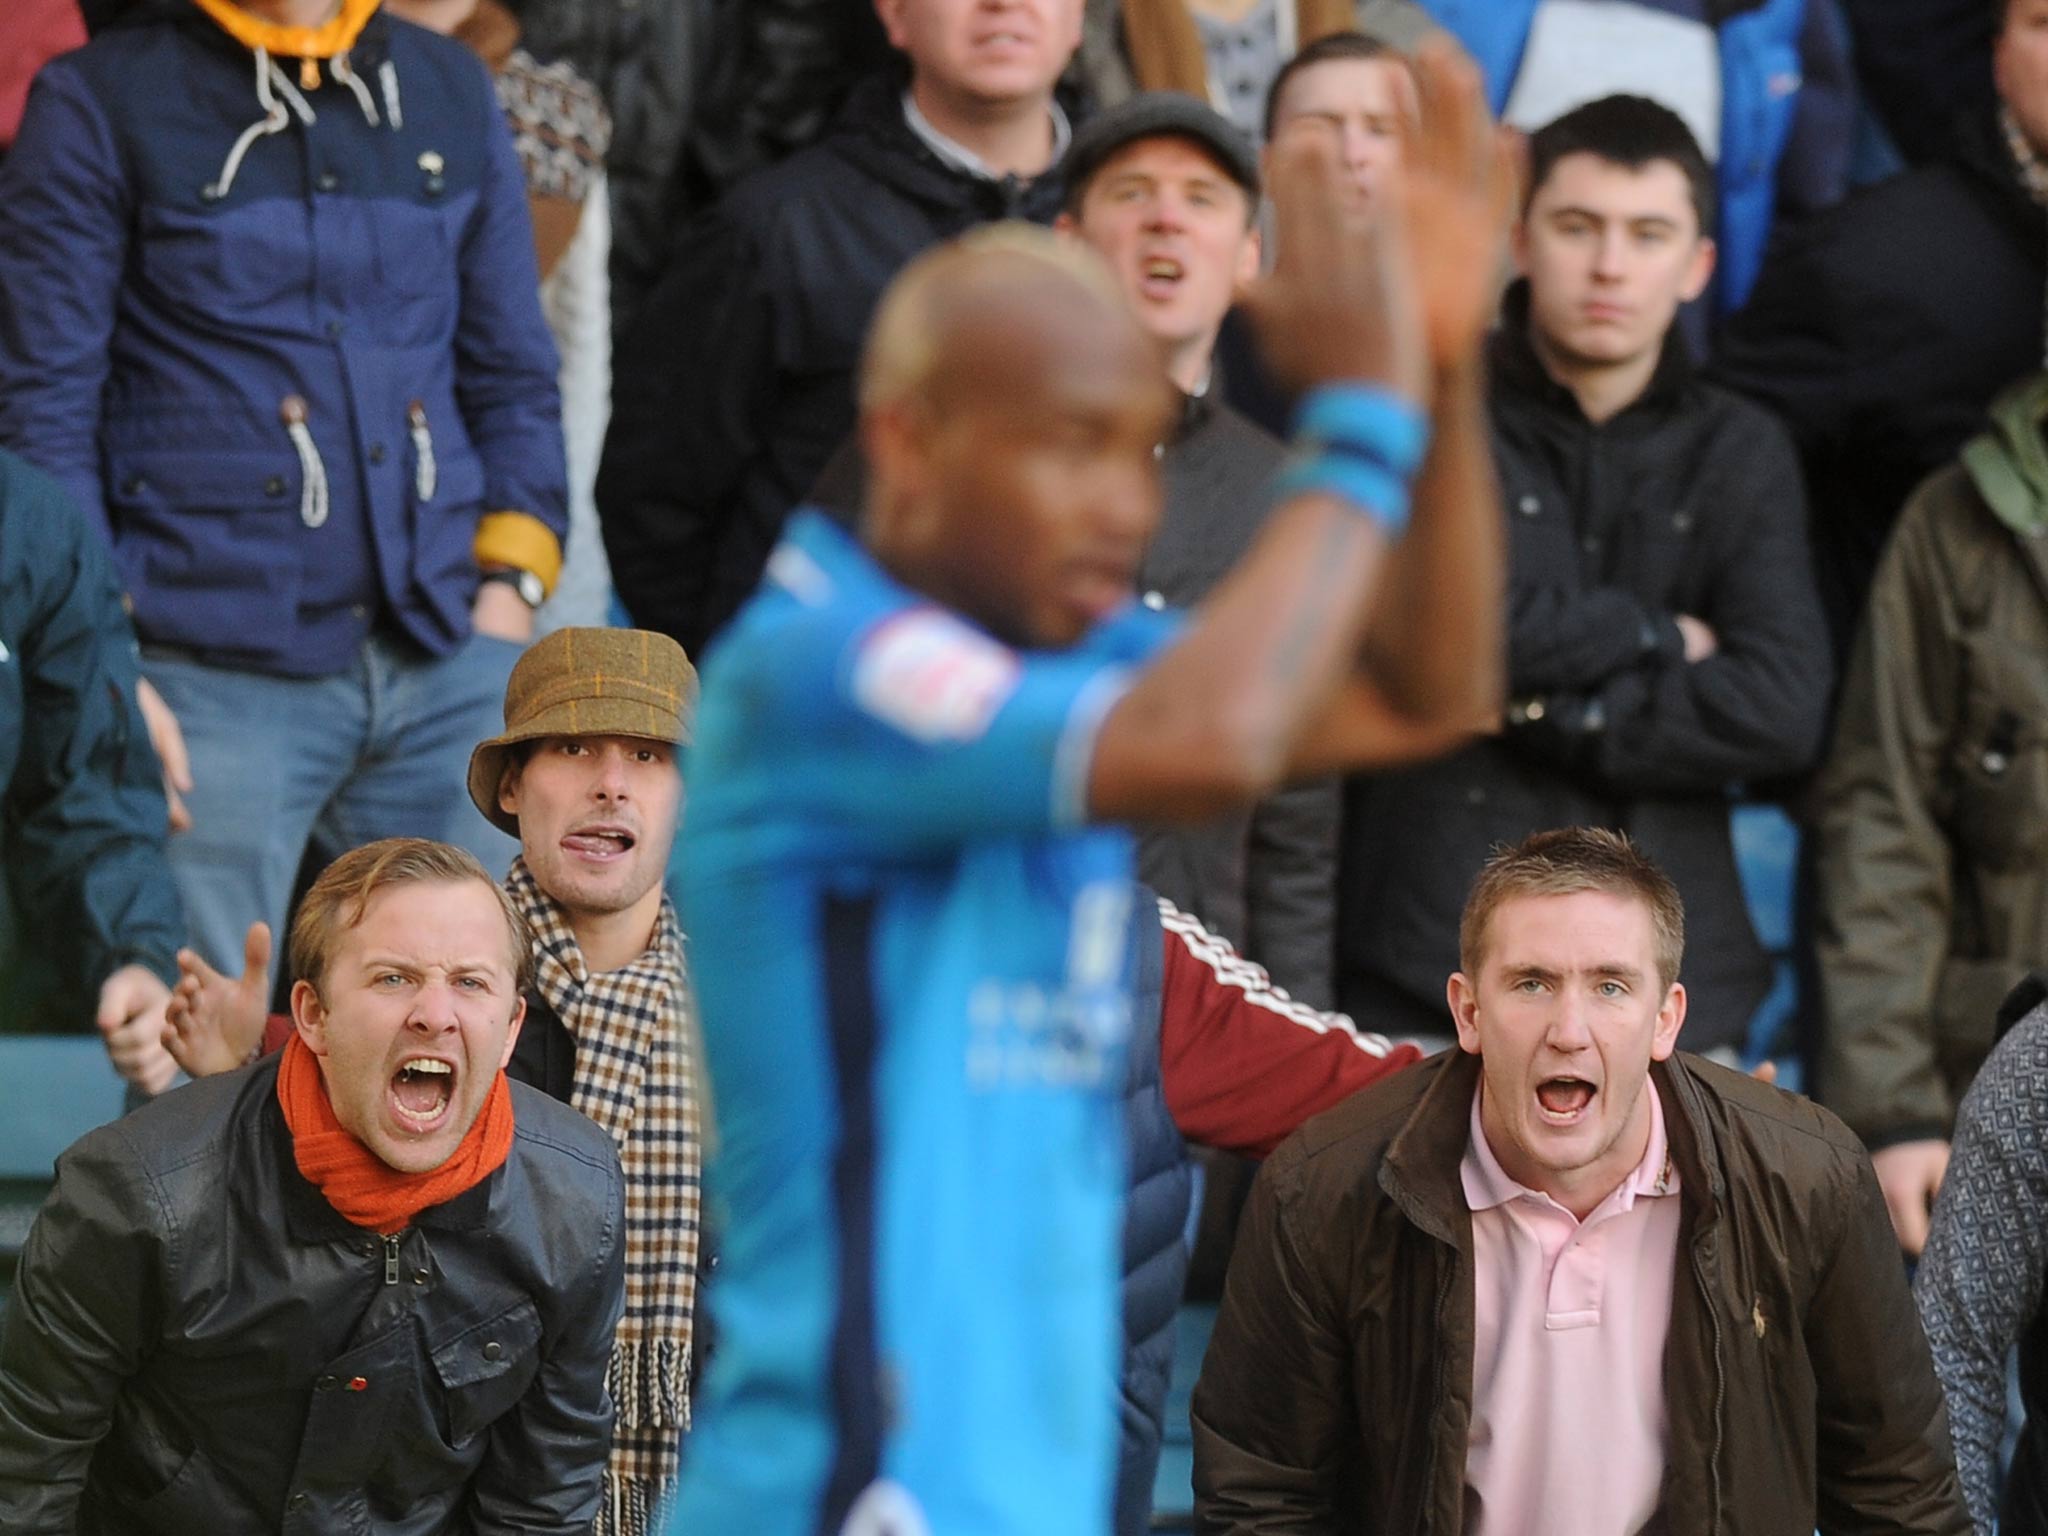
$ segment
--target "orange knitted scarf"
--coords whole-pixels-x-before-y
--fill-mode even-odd
[[[341,1125],[334,1113],[315,1054],[294,1034],[283,1048],[277,1079],[277,1096],[293,1140],[295,1160],[301,1174],[353,1225],[387,1235],[405,1229],[420,1211],[444,1203],[475,1186],[506,1161],[515,1125],[506,1075],[500,1070],[479,1115],[452,1156],[438,1168],[418,1173],[402,1173],[383,1162]]]

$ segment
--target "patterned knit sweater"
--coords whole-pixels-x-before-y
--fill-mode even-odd
[[[1933,1216],[1931,1233],[1916,1276],[1915,1293],[1944,1391],[1960,1478],[1978,1536],[1991,1536],[1998,1513],[2000,1488],[1999,1454],[2007,1417],[2007,1359],[2038,1315],[2048,1266],[2048,1005],[2036,1006],[2006,1033],[1988,1057],[1960,1107],[1951,1158]]]

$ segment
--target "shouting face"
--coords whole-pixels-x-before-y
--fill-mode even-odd
[[[1650,1127],[1649,1064],[1669,1058],[1685,1013],[1684,989],[1659,977],[1653,919],[1644,901],[1600,890],[1509,898],[1491,915],[1476,976],[1453,975],[1448,990],[1461,1048],[1482,1058],[1481,1119],[1489,1145],[1505,1171],[1526,1187],[1545,1193],[1582,1218],[1624,1180],[1644,1155]]]
[[[512,931],[498,892],[482,881],[424,882],[387,886],[370,895],[359,922],[344,933],[318,983],[300,979],[292,988],[292,1013],[301,1037],[318,1058],[330,1101],[340,1124],[388,1166],[407,1173],[437,1169],[454,1153],[480,1112],[499,1072],[510,1058],[525,1008],[516,988],[517,953],[526,936]]]
[[[1222,322],[1239,288],[1258,274],[1259,246],[1250,195],[1204,150],[1190,139],[1162,136],[1135,141],[1112,156],[1089,181],[1076,216],[1062,216],[1062,227],[1086,241],[1108,261],[1144,329],[1162,346],[1169,370],[1186,389],[1198,384]]]

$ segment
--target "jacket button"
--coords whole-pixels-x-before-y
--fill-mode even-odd
[[[277,497],[284,495],[287,488],[285,479],[281,476],[273,475],[264,480],[264,491],[268,496]]]
[[[1534,494],[1524,494],[1517,503],[1517,509],[1523,516],[1535,516],[1540,512],[1541,506],[1540,500]]]
[[[412,1280],[415,1285],[425,1285],[430,1278],[430,1272],[425,1268],[417,1268],[413,1273]]]
[[[1597,554],[1601,546],[1601,541],[1597,536],[1589,535],[1582,540],[1582,548],[1588,554]]]
[[[483,1358],[489,1361],[496,1361],[501,1358],[503,1353],[502,1346],[495,1341],[485,1343],[481,1351]]]
[[[381,442],[375,442],[370,445],[367,451],[367,456],[370,463],[374,465],[380,465],[385,462],[387,455],[387,449],[385,444]]]
[[[326,170],[318,175],[315,182],[316,189],[322,192],[332,192],[339,186],[339,180],[335,173]]]
[[[308,1495],[302,1491],[293,1494],[288,1501],[287,1509],[294,1512],[301,1511],[310,1503]]]
[[[1690,512],[1681,510],[1675,513],[1670,521],[1673,530],[1681,534],[1689,532],[1694,524],[1694,517]]]
[[[338,1384],[338,1378],[331,1374],[323,1374],[316,1379],[315,1390],[319,1392],[326,1392],[331,1390]]]

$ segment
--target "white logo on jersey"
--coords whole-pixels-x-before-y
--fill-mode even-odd
[[[869,1485],[855,1502],[841,1528],[840,1536],[930,1536],[930,1527],[916,1498],[901,1485],[885,1478]]]
[[[853,671],[854,698],[870,713],[925,744],[972,741],[984,735],[998,710],[1015,690],[1022,670],[1014,653],[942,611],[922,607],[886,619],[862,642]]]

